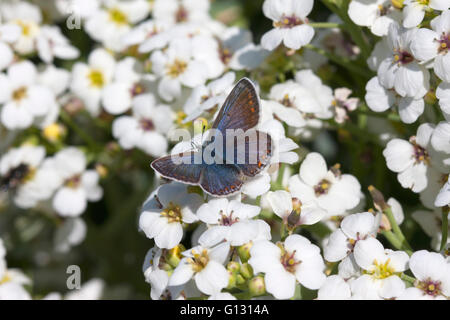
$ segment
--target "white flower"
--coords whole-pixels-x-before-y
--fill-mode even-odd
[[[201,197],[195,193],[188,193],[187,186],[179,183],[171,183],[160,186],[149,198],[144,205],[139,221],[139,228],[144,231],[147,237],[151,239],[154,238],[156,245],[161,248],[165,248],[169,249],[174,247],[181,242],[183,234],[183,223],[192,223],[198,220],[195,213],[202,202]]]
[[[431,160],[428,150],[428,147],[433,129],[429,124],[422,124],[418,129],[416,137],[411,137],[409,142],[401,139],[394,139],[389,142],[383,152],[387,166],[391,171],[399,173],[397,177],[402,187],[411,189],[412,191],[417,193],[422,191],[426,188],[428,183],[427,178],[427,170]]]
[[[326,211],[316,206],[316,204],[311,202],[303,202],[301,198],[294,198],[289,192],[282,190],[267,193],[267,199],[276,215],[280,217],[289,228],[294,228],[301,225],[311,225],[318,222],[326,215]]]
[[[248,263],[253,267],[255,274],[261,272],[265,273],[264,278],[266,290],[278,299],[288,299],[294,296],[297,281],[302,285],[309,289],[315,290],[320,288],[326,279],[324,272],[325,266],[323,259],[320,254],[320,249],[306,238],[297,234],[293,234],[286,238],[284,242],[276,245],[269,241],[265,240],[258,241],[254,243],[250,250],[251,257]]]
[[[257,206],[242,203],[236,200],[229,200],[225,198],[211,200],[200,207],[197,212],[197,216],[202,222],[206,223],[209,227],[200,237],[198,241],[202,246],[210,247],[215,245],[224,240],[228,242],[233,246],[239,246],[258,238],[270,239],[270,227],[262,220],[251,220],[258,215],[261,209]],[[260,235],[260,229],[264,229],[266,234]]]
[[[86,170],[87,162],[86,158],[82,151],[74,147],[69,147],[57,152],[53,158],[55,168],[58,172],[62,182],[62,186],[57,191],[53,199],[53,208],[62,216],[68,216],[72,217],[81,215],[85,211],[88,201],[99,201],[103,195],[103,189],[98,185],[99,175],[95,170]]]
[[[48,88],[37,83],[37,70],[32,62],[25,60],[9,67],[6,74],[0,74],[0,104],[4,104],[1,110],[1,122],[9,129],[22,129],[30,127],[35,119],[40,117],[44,117],[49,111],[50,106],[56,104],[53,92]]]
[[[436,198],[435,202],[435,206],[439,207],[448,206],[450,205],[450,180],[447,180],[447,181],[442,188]]]
[[[83,101],[87,109],[93,116],[97,116],[100,111],[100,103],[104,88],[111,82],[113,76],[116,63],[112,55],[103,49],[94,49],[89,55],[88,60],[88,64],[77,62],[72,69],[71,91]]]
[[[250,31],[236,27],[226,28],[224,32],[220,34],[219,49],[219,54],[223,64],[235,70],[252,70],[259,66],[269,53],[268,51],[263,49],[259,46],[256,46],[252,41],[252,36]]]
[[[406,28],[410,28],[415,27],[420,24],[423,20],[425,16],[425,12],[435,10],[443,11],[449,9],[450,5],[448,1],[444,0],[431,0],[427,1],[415,0],[404,0],[403,17],[403,26]]]
[[[18,269],[8,269],[6,259],[5,261],[6,250],[4,246],[1,237],[0,239],[0,300],[30,300],[31,298],[30,294],[25,290],[23,286],[31,283],[30,279]]]
[[[105,86],[102,96],[102,103],[104,108],[108,113],[116,115],[128,111],[132,104],[133,98],[147,91],[143,82],[143,66],[139,61],[132,57],[127,57],[117,63],[114,74],[114,78],[109,84]]]
[[[366,272],[363,275],[351,282],[351,286],[352,292],[356,295],[366,299],[393,298],[400,296],[405,289],[405,285],[398,275],[407,269],[409,256],[404,251],[393,251],[389,249],[385,249],[379,241],[374,238],[368,238],[368,239],[357,242],[354,249],[354,255],[356,263]]]
[[[415,58],[421,61],[426,62],[433,60],[434,62],[434,72],[439,78],[446,82],[450,82],[450,54],[448,53],[450,49],[450,25],[448,22],[450,19],[450,10],[446,10],[442,14],[431,21],[432,30],[423,28],[416,31],[411,43],[411,50]]]
[[[44,162],[45,150],[42,146],[23,146],[21,147],[12,149],[3,156],[0,161],[0,166],[1,186],[15,191],[14,201],[16,205],[22,208],[31,208],[41,201],[49,199],[54,191],[58,186],[60,181],[57,173],[47,160]]]
[[[269,95],[270,101],[264,101],[265,106],[270,107],[273,113],[281,120],[290,126],[297,127],[304,127],[306,124],[305,116],[301,111],[303,98],[311,92],[298,83],[292,80],[285,81],[287,82],[276,84],[271,87]]]
[[[10,45],[19,39],[22,31],[21,27],[15,24],[11,23],[2,24],[0,18],[0,71],[9,66],[13,62],[14,58],[14,53]]]
[[[416,99],[412,97],[403,97],[399,95],[393,90],[384,88],[380,83],[379,78],[375,75],[366,85],[366,92],[365,99],[368,106],[372,111],[379,112],[383,112],[396,106],[400,117],[403,122],[408,124],[415,122],[425,109],[425,103],[423,98]]]
[[[124,46],[131,46],[138,45],[138,51],[141,53],[147,53],[152,51],[156,49],[162,49],[171,39],[171,33],[167,31],[170,30],[167,21],[162,20],[156,21],[152,20],[148,20],[143,22],[135,27],[122,37],[122,42]]]
[[[39,35],[37,38],[37,47],[39,56],[44,62],[49,63],[53,62],[54,57],[62,59],[72,60],[79,57],[79,50],[75,47],[71,45],[68,39],[61,33],[60,29],[56,26],[43,26]]]
[[[310,0],[297,1],[293,0],[265,0],[263,7],[264,15],[273,21],[274,29],[271,30],[263,35],[261,42],[262,47],[268,50],[274,50],[282,41],[287,48],[297,50],[309,43],[314,35],[314,29],[308,25],[308,21],[307,16],[311,11],[313,7],[314,1]]]
[[[416,99],[421,98],[427,93],[429,86],[429,73],[425,66],[418,63],[411,50],[411,43],[415,36],[418,29],[405,29],[396,23],[390,25],[388,36],[388,43],[392,54],[382,61],[378,68],[378,77],[381,85],[387,89],[394,89],[401,97],[412,97]]]
[[[202,47],[194,47],[193,39],[185,38],[178,38],[171,41],[168,48],[164,51],[155,51],[151,56],[152,68],[155,74],[161,78],[158,88],[158,92],[161,97],[167,101],[171,101],[181,95],[181,86],[183,85],[192,88],[199,85],[204,84],[208,77],[208,68],[205,68],[205,61],[196,60],[195,53],[201,50],[206,50]]]
[[[427,179],[428,183],[426,188],[420,192],[420,199],[422,203],[426,208],[433,209],[435,208],[435,201],[439,193],[446,183],[448,178],[448,174],[442,172],[434,167],[429,167],[427,171]]]
[[[136,147],[142,150],[151,156],[158,157],[164,155],[167,151],[168,143],[165,136],[172,126],[175,115],[169,106],[165,105],[156,105],[155,97],[151,94],[143,94],[133,98],[132,105],[133,116],[122,116],[116,119],[113,123],[112,132],[114,137],[118,140],[120,145],[125,149],[130,149]]]
[[[334,100],[332,101],[332,105],[334,108],[335,116],[334,118],[337,123],[342,123],[348,120],[348,113],[356,109],[359,102],[359,98],[349,98],[352,92],[349,88],[337,88],[334,92]]]
[[[450,121],[450,83],[445,82],[441,82],[437,88],[436,91],[436,96],[439,100],[439,104],[441,109],[445,117],[447,114],[447,121]]]
[[[360,192],[361,186],[354,176],[347,174],[340,174],[335,166],[331,170],[327,170],[327,166],[323,157],[317,153],[309,153],[301,165],[299,175],[292,176],[289,180],[289,189],[292,195],[305,201],[313,201],[321,208],[327,211],[330,216],[334,215],[338,215],[357,206],[360,201]]]
[[[389,26],[393,23],[401,21],[401,12],[392,4],[391,0],[354,0],[350,2],[348,9],[348,14],[352,21],[357,25],[369,27],[372,33],[378,36],[383,36],[387,35]]]
[[[405,292],[398,298],[403,299],[448,299],[450,296],[450,265],[441,254],[424,250],[419,250],[421,251],[414,252],[409,261],[409,267],[411,271],[417,279],[419,283],[414,283],[414,287],[407,288]]]
[[[133,0],[124,2],[116,0],[103,1],[105,7],[97,11],[88,18],[85,23],[86,32],[95,40],[100,42],[106,47],[115,51],[122,51],[124,48],[121,38],[131,30],[131,25],[140,21],[148,15],[150,7],[147,1],[143,0]]]
[[[169,275],[167,271],[160,269],[160,262],[163,250],[157,247],[154,247],[148,251],[145,257],[143,266],[143,270],[146,281],[151,284],[151,299],[158,300],[166,289],[168,284],[169,279]]]
[[[153,6],[153,16],[156,21],[165,21],[170,24],[183,23],[201,23],[210,20],[209,13],[210,5],[208,0],[198,0],[194,1],[190,0],[155,0]]]
[[[350,289],[350,285],[343,279],[338,275],[330,275],[323,284],[318,291],[318,295],[317,300],[345,300],[350,299],[352,294]]]
[[[217,294],[228,285],[229,279],[229,274],[223,265],[228,256],[230,247],[228,243],[223,243],[211,249],[200,246],[197,246],[189,250],[183,252],[184,257],[179,263],[169,280],[169,285],[172,286],[181,285],[187,282],[193,277],[197,288],[203,293],[209,295],[213,295]]]
[[[320,119],[328,119],[333,117],[332,104],[334,98],[332,89],[322,83],[322,80],[318,76],[314,74],[312,70],[307,69],[299,71],[295,75],[295,80],[304,88],[307,93],[298,98],[298,107],[303,113],[311,114]]]
[[[328,239],[324,247],[324,257],[327,261],[334,262],[342,260],[352,253],[357,242],[372,237],[376,237],[380,223],[381,218],[381,214],[377,214],[376,216],[369,212],[352,214],[344,218],[341,223],[340,228],[333,232]]]
[[[33,4],[22,1],[17,2],[11,2],[2,4],[0,11],[7,23],[15,24],[20,27],[21,31],[19,38],[13,43],[14,50],[21,55],[27,55],[33,53],[36,48],[36,42],[37,38],[40,33],[40,26],[42,22],[42,15],[39,7]]]

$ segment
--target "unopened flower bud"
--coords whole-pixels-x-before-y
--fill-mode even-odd
[[[264,277],[262,276],[256,276],[249,281],[248,285],[249,291],[252,296],[260,296],[265,294],[266,292]]]
[[[234,273],[238,273],[240,270],[240,264],[238,262],[234,261],[230,261],[227,265],[227,270],[232,272]]]
[[[245,244],[240,246],[237,248],[237,252],[241,261],[245,263],[246,262],[250,259],[250,250],[253,244],[252,242],[249,242]]]
[[[240,274],[246,279],[250,279],[253,275],[253,269],[250,264],[246,263],[243,263],[240,268]]]
[[[389,205],[385,202],[383,194],[377,189],[373,186],[372,185],[368,187],[368,189],[372,197],[374,204],[374,205],[378,211],[383,211],[389,208]]]

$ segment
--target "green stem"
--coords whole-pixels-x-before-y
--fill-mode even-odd
[[[445,247],[447,243],[448,235],[448,216],[449,212],[445,209],[443,207],[442,212],[442,237],[440,246],[440,250],[443,250]]]
[[[401,242],[392,231],[381,231],[382,235],[388,240],[393,247],[399,250],[403,249],[402,248],[402,244]]]
[[[309,27],[310,26],[314,28],[338,28],[342,26],[338,23],[324,22],[317,22],[315,23],[309,23]]]
[[[403,273],[400,276],[401,279],[408,282],[412,284],[415,284],[413,283],[417,280],[415,278],[407,275]]]
[[[99,150],[100,148],[94,140],[82,129],[73,121],[72,120],[70,116],[65,110],[61,109],[60,114],[61,119],[62,119],[67,126],[71,129],[93,150]]]
[[[386,215],[391,225],[393,231],[395,235],[400,242],[401,244],[401,248],[407,252],[410,256],[412,253],[412,249],[408,242],[407,241],[396,221],[392,212],[391,207],[386,207],[383,211]]]
[[[356,73],[357,74],[366,78],[370,75],[370,71],[368,69],[362,68],[349,60],[333,54],[323,49],[314,46],[310,44],[309,44],[305,46],[305,47],[318,53],[326,57],[333,62],[347,69]]]

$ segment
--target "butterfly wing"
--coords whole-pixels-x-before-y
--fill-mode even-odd
[[[256,130],[250,130],[246,132],[246,136],[240,139],[246,142],[239,146],[235,141],[234,163],[241,171],[245,176],[252,177],[256,175],[263,170],[266,165],[269,164],[270,158],[272,154],[272,140],[269,134]]]
[[[203,172],[200,185],[203,190],[208,193],[214,196],[226,196],[239,191],[243,184],[243,175],[237,167],[233,165],[221,164],[222,165],[214,164],[212,165],[206,166]]]
[[[259,119],[260,105],[259,99],[254,84],[247,78],[242,78],[235,86],[225,101],[214,123],[212,128],[220,130],[224,136],[227,129],[241,129],[245,131],[254,127],[258,124]]]
[[[188,152],[184,153],[162,157],[155,160],[151,163],[151,167],[162,175],[163,177],[174,180],[189,184],[199,184],[205,165],[203,164],[195,164],[195,152]]]

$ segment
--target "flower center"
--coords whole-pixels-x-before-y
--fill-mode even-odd
[[[144,86],[138,83],[136,83],[136,85],[135,83],[131,89],[131,94],[133,97],[138,95],[142,94],[145,90]]]
[[[226,65],[229,63],[233,55],[231,51],[227,48],[223,48],[225,47],[219,49],[219,55],[222,62]]]
[[[441,38],[438,40],[439,44],[438,52],[446,55],[450,47],[450,34],[448,34],[442,33]]]
[[[290,99],[289,94],[285,94],[283,98],[283,99],[279,102],[283,105],[287,107],[293,107],[293,101]]]
[[[207,265],[209,261],[209,258],[207,249],[203,249],[201,253],[199,253],[195,250],[192,250],[193,257],[192,258],[188,258],[187,261],[191,266],[194,271],[195,272],[199,272],[204,269]]]
[[[178,205],[176,205],[171,202],[169,204],[160,214],[162,217],[166,217],[167,218],[169,223],[171,223],[176,222],[181,223],[182,219],[182,215],[180,206]]]
[[[432,296],[436,296],[441,294],[441,282],[439,281],[434,281],[428,278],[427,280],[419,282],[419,283],[417,286],[418,288],[422,290],[427,294]]]
[[[419,145],[415,142],[415,137],[411,137],[410,141],[413,145],[414,149],[414,154],[415,162],[417,163],[421,163],[429,164],[430,160],[430,157],[428,151],[424,148]]]
[[[188,18],[188,11],[183,7],[185,6],[180,5],[176,13],[175,14],[175,18],[177,23],[184,22],[186,22]]]
[[[117,8],[112,8],[108,11],[109,17],[109,19],[113,22],[118,25],[123,25],[128,24],[128,19],[125,13],[119,9]]]
[[[153,131],[155,130],[155,126],[152,120],[150,119],[141,119],[140,122],[140,127],[145,131]]]
[[[26,37],[28,37],[32,36],[35,32],[37,28],[37,25],[34,23],[29,21],[17,20],[16,19],[15,23],[22,28],[22,35]]]
[[[308,21],[303,21],[303,20],[293,15],[294,16],[289,16],[283,15],[280,21],[277,21],[273,23],[273,26],[279,28],[292,28],[298,25],[300,25],[307,22]]]
[[[324,179],[322,179],[315,187],[314,185],[314,189],[316,196],[321,196],[319,195],[327,194],[331,186],[331,184],[328,180]]]
[[[395,270],[389,265],[390,259],[387,259],[385,263],[384,264],[378,263],[379,262],[375,259],[372,264],[376,267],[371,271],[367,271],[366,273],[377,279],[384,279],[389,277],[395,274]]]
[[[186,71],[187,67],[187,63],[181,60],[177,59],[175,59],[173,63],[166,66],[167,70],[167,73],[169,77],[174,78],[178,77],[178,76]]]
[[[72,189],[76,189],[80,186],[81,182],[81,176],[79,175],[74,175],[65,181],[65,186]]]
[[[395,54],[394,55],[394,59],[397,63],[401,65],[405,65],[413,61],[414,61],[414,57],[409,52],[400,50],[394,50]]]
[[[221,216],[222,217],[218,219],[220,225],[226,226],[230,226],[235,223],[239,221],[239,218],[233,218],[233,213],[235,212],[231,211],[232,212],[228,215],[224,214],[222,210],[220,212]]]
[[[102,72],[98,70],[91,70],[88,75],[88,78],[92,87],[100,88],[104,86],[104,78]]]
[[[3,278],[0,279],[0,285],[4,284],[11,281],[12,279],[9,273],[7,272],[6,271],[3,277]]]
[[[14,100],[18,102],[25,98],[27,95],[27,88],[24,86],[22,86],[14,91],[12,95],[13,100]]]
[[[283,266],[285,270],[291,273],[295,273],[296,269],[296,266],[300,264],[302,262],[295,259],[295,250],[292,252],[288,252],[281,243],[277,243],[278,247],[280,248],[282,252],[281,254],[280,261]]]

